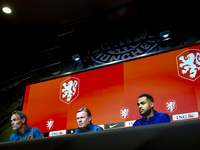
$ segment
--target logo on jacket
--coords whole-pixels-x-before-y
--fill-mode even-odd
[[[49,131],[50,130],[53,128],[54,124],[54,120],[53,119],[49,119],[47,122],[46,127]]]
[[[193,81],[194,81],[198,78],[200,77],[200,50],[194,49],[189,49],[191,50],[187,50],[178,55],[176,59],[177,63],[178,75],[183,78],[186,79]]]
[[[125,107],[124,107],[120,110],[120,117],[123,119],[127,119],[129,117],[130,113],[129,112],[129,108]]]
[[[33,137],[34,136],[30,135],[26,138],[28,139],[32,139]]]
[[[60,88],[60,100],[65,103],[68,104],[69,104],[73,101],[78,97],[79,93],[80,80],[79,79],[74,77],[71,77],[66,79],[61,83]]]
[[[176,111],[177,107],[176,101],[174,100],[168,100],[165,104],[166,111],[170,113],[174,113],[172,112]]]

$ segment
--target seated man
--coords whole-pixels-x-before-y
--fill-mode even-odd
[[[153,107],[154,107],[154,101],[152,96],[148,94],[144,94],[140,96],[139,95],[137,103],[139,110],[140,115],[143,116],[142,118],[136,121],[133,125],[134,126],[138,126],[152,124],[156,124],[161,123],[170,122],[169,115],[165,113],[159,113],[156,111],[155,111]]]
[[[80,109],[79,109],[76,114],[77,124],[79,128],[72,134],[75,134],[80,133],[91,132],[103,130],[103,128],[99,126],[92,124],[91,120],[92,120],[91,114],[88,108],[84,108],[84,107]]]
[[[18,110],[14,111],[13,112],[11,118],[11,124],[13,128],[14,131],[15,129],[15,132],[10,136],[9,141],[13,141],[24,140],[28,139],[39,138],[43,137],[43,135],[39,129],[34,127],[29,127],[27,124],[27,118],[25,113],[21,111],[16,111]]]

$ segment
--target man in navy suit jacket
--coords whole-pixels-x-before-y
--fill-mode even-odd
[[[143,116],[142,118],[136,121],[133,125],[133,126],[137,126],[153,124],[163,123],[170,122],[169,115],[165,113],[160,113],[155,110],[154,109],[154,101],[152,96],[148,94],[143,94],[139,96],[138,99],[137,103],[140,115]]]

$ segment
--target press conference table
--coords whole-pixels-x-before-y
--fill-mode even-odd
[[[43,138],[12,142],[8,142],[0,143],[0,150],[11,150],[15,149],[20,150],[55,150],[59,149],[74,150],[86,150],[84,149],[91,150],[134,150],[136,149],[141,150],[145,149],[160,150],[169,150],[175,149],[173,150],[185,149],[190,150],[195,148],[195,149],[200,147],[200,121],[198,118],[197,120],[193,120],[181,122],[176,122],[160,124],[135,127],[124,128],[108,130],[101,131],[89,133],[84,133],[72,135],[67,135],[52,137],[47,137]]]

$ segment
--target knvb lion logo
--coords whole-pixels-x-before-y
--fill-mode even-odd
[[[189,49],[191,50],[187,50],[183,52],[176,57],[178,73],[179,76],[185,79],[189,80],[194,81],[198,78],[200,77],[200,50],[194,49]]]
[[[130,113],[129,108],[125,107],[123,107],[120,111],[120,115],[122,119],[127,119],[129,117]]]
[[[168,100],[165,104],[166,111],[170,113],[174,113],[172,112],[176,111],[177,107],[177,104],[175,100]]]
[[[74,77],[71,77],[66,79],[61,83],[60,88],[60,100],[65,103],[68,104],[69,104],[73,101],[78,97],[79,93],[80,80],[79,79]]]
[[[49,130],[51,130],[54,126],[54,120],[53,119],[49,119],[46,124],[46,128]]]

